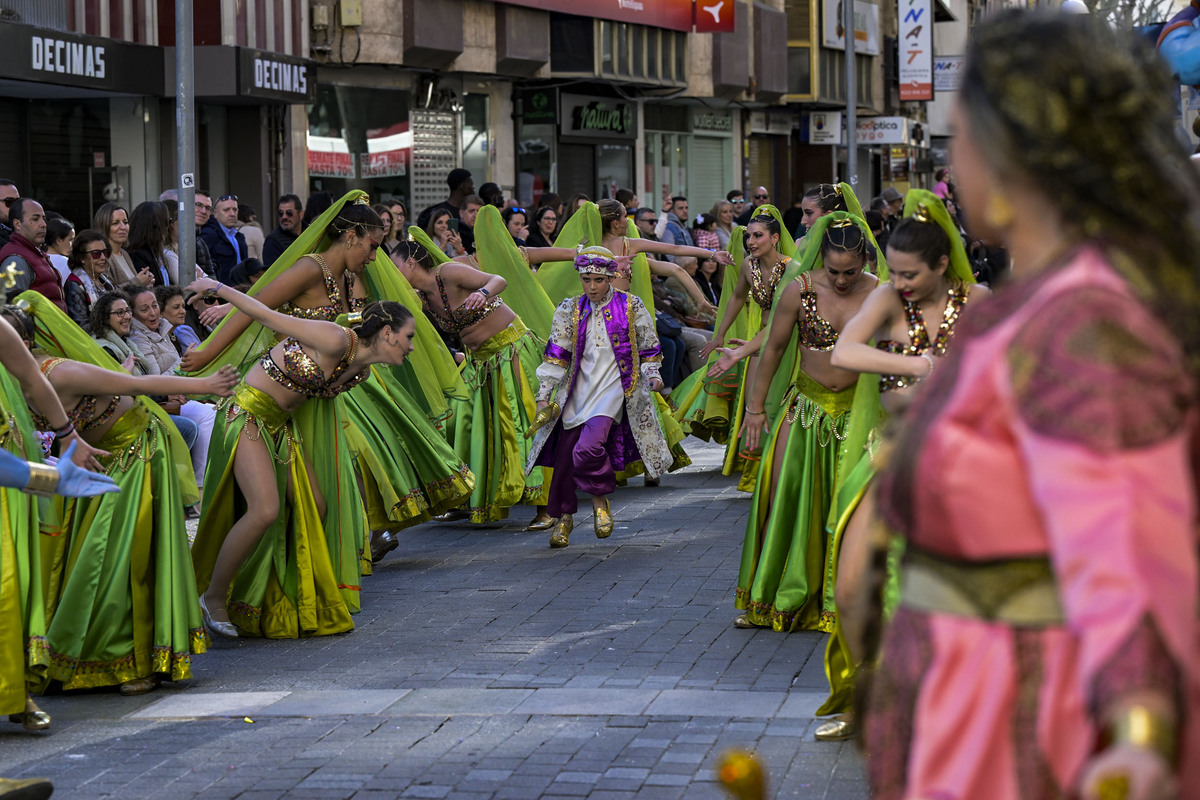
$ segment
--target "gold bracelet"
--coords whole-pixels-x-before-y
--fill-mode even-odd
[[[1131,745],[1156,751],[1165,757],[1169,763],[1174,763],[1178,742],[1177,732],[1174,725],[1163,719],[1144,706],[1135,705],[1120,712],[1110,725],[1111,740],[1115,743]]]
[[[52,496],[55,492],[59,482],[60,474],[57,468],[43,464],[29,463],[30,477],[24,489],[27,493],[43,496]]]

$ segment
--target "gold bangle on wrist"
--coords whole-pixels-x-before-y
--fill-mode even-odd
[[[1174,725],[1145,707],[1134,705],[1120,712],[1110,724],[1111,741],[1115,744],[1126,744],[1156,751],[1165,757],[1169,763],[1174,763],[1178,742],[1177,732]]]
[[[25,492],[41,496],[50,496],[54,494],[59,482],[60,474],[57,468],[48,465],[29,463],[30,477],[24,489]]]

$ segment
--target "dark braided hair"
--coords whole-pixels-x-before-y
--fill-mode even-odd
[[[976,28],[964,71],[959,103],[970,132],[995,175],[1019,175],[1057,206],[1064,221],[1080,236],[1107,244],[1112,262],[1145,297],[1180,338],[1196,372],[1200,354],[1200,286],[1195,265],[1200,248],[1200,178],[1176,136],[1178,84],[1151,46],[1129,32],[1111,30],[1101,16],[1018,11],[1000,12]]]
[[[370,343],[378,333],[385,329],[397,331],[414,318],[412,312],[400,303],[393,301],[374,301],[366,305],[362,312],[362,321],[352,327],[355,332],[364,343]]]
[[[821,243],[821,253],[823,257],[836,252],[849,252],[858,254],[866,258],[868,241],[860,227],[847,219],[843,219],[828,226]]]
[[[359,237],[365,237],[368,230],[383,230],[383,223],[380,217],[370,206],[360,203],[347,203],[329,223],[324,233],[332,241],[338,241],[348,233],[352,231]]]
[[[429,271],[436,267],[436,263],[432,255],[425,247],[415,240],[404,240],[397,245],[393,254],[393,261],[397,264],[401,264],[411,258],[417,262],[419,266]]]
[[[951,244],[945,232],[936,221],[923,221],[911,216],[903,219],[892,232],[887,242],[888,250],[913,254],[919,257],[923,263],[934,269],[942,257],[950,258]]]
[[[36,329],[32,317],[25,311],[13,305],[6,305],[0,312],[0,316],[4,317],[26,344],[33,344]]]
[[[836,211],[849,211],[839,186],[822,183],[811,188],[804,194],[804,198],[813,200],[822,213],[826,214]]]

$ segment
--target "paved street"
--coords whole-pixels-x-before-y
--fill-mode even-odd
[[[608,541],[595,540],[589,514],[579,513],[570,548],[551,551],[546,534],[521,531],[533,511],[521,507],[508,524],[487,528],[426,525],[402,533],[402,544],[365,581],[356,632],[302,641],[222,640],[195,662],[195,679],[134,699],[108,692],[46,697],[41,705],[55,718],[51,732],[40,736],[0,722],[0,774],[10,777],[49,776],[57,783],[55,798],[397,798],[698,798],[723,797],[712,770],[720,754],[733,745],[757,750],[768,765],[774,797],[849,800],[867,798],[861,758],[852,745],[813,742],[813,711],[824,697],[823,635],[734,630],[732,599],[749,500],[716,471],[720,448],[688,439],[695,466],[649,490],[637,479],[613,498],[617,529]]]

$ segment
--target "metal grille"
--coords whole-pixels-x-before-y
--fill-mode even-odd
[[[449,192],[446,180],[449,172],[459,166],[459,116],[451,112],[424,110],[412,110],[410,117],[410,127],[413,137],[412,182],[412,201],[410,206],[415,216],[416,211],[445,200]]]
[[[0,0],[0,21],[18,22],[43,28],[67,31],[67,0]]]

